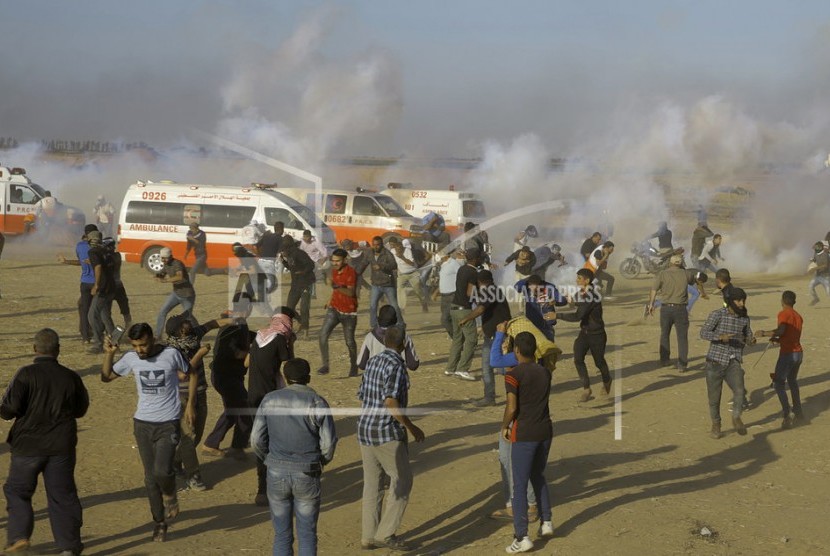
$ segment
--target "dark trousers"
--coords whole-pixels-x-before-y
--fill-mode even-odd
[[[448,294],[440,294],[441,308],[441,315],[440,322],[446,331],[450,338],[452,338],[454,333],[452,323],[450,312],[452,304],[452,300],[455,294],[453,292]]]
[[[605,352],[607,341],[607,336],[605,332],[594,334],[588,334],[581,330],[574,342],[573,348],[574,356],[574,364],[576,368],[584,389],[590,388],[590,380],[585,359],[588,352],[592,355],[595,364],[601,374],[603,383],[607,385],[611,382],[611,378],[608,365],[605,358]]]
[[[196,448],[201,440],[205,428],[208,412],[207,391],[197,393],[196,410],[195,423],[191,427],[185,424],[183,415],[180,422],[181,430],[181,437],[179,445],[176,451],[175,460],[176,464],[181,464],[188,478],[199,473],[199,460],[196,452]],[[182,407],[184,408],[187,402],[187,395],[180,396]]]
[[[335,327],[339,324],[342,326],[345,342],[349,354],[350,366],[350,373],[357,373],[357,349],[355,337],[355,331],[357,319],[357,315],[349,315],[341,313],[329,307],[326,313],[325,319],[320,331],[319,344],[322,360],[323,367],[329,367],[329,353],[328,344],[329,338]]]
[[[606,296],[612,296],[613,287],[615,282],[615,278],[613,276],[601,269],[597,269],[595,273],[595,279],[601,283],[602,287],[602,294]]]
[[[217,450],[230,428],[234,429],[231,447],[235,449],[244,449],[249,443],[253,420],[249,410],[248,394],[245,388],[243,379],[227,378],[220,380],[214,380],[214,387],[222,398],[224,410],[218,419],[213,430],[204,441],[204,445]]]
[[[125,289],[123,283],[117,283],[114,292],[113,301],[117,303],[119,310],[125,321],[127,324],[131,319],[129,300]]]
[[[782,407],[783,416],[788,418],[790,411],[790,406],[786,391],[786,387],[788,384],[792,398],[792,409],[795,414],[800,416],[802,411],[801,407],[800,392],[797,380],[799,370],[803,360],[803,352],[795,352],[791,353],[781,353],[776,364],[773,382],[775,389]]]
[[[82,340],[87,341],[91,340],[92,336],[92,331],[89,320],[89,312],[92,300],[91,290],[95,284],[82,283],[80,285],[80,296],[78,300],[79,322],[79,330]]]
[[[299,318],[301,324],[304,329],[308,329],[309,324],[311,293],[312,287],[314,283],[296,281],[292,279],[291,285],[287,296],[286,305],[295,311],[299,301],[300,305]]]
[[[537,502],[539,514],[543,521],[551,521],[552,512],[547,483],[544,473],[552,441],[552,439],[541,442],[514,442],[511,446],[511,459],[513,482],[513,499],[512,504],[515,538],[521,539],[528,534],[528,505],[527,498],[528,482],[532,487]]]
[[[660,309],[660,324],[661,328],[659,352],[661,363],[666,364],[670,362],[670,335],[673,325],[676,329],[676,333],[678,350],[678,362],[681,367],[686,368],[688,364],[688,340],[689,318],[686,304],[663,304]]]
[[[257,483],[257,494],[267,494],[267,467],[262,459],[257,454],[256,459]],[[249,398],[249,406],[255,411],[258,409],[265,395],[261,395],[253,398]]]
[[[61,551],[72,551],[79,554],[83,548],[80,533],[82,522],[82,508],[78,498],[74,475],[76,459],[75,454],[48,456],[19,456],[12,454],[9,473],[3,488],[7,502],[8,525],[7,534],[8,544],[30,538],[34,528],[34,516],[31,500],[37,485],[38,475],[42,474],[46,491],[50,524],[55,542]]]
[[[174,462],[175,453],[180,439],[180,428],[179,421],[174,421],[154,423],[134,419],[134,435],[144,470],[144,479],[153,521],[159,523],[165,521],[164,497],[173,498],[176,493]]]
[[[92,331],[94,345],[103,346],[104,333],[111,334],[114,327],[112,320],[111,313],[113,298],[113,294],[96,294],[92,299],[88,315],[90,326]]]

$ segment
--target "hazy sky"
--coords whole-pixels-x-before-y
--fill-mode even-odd
[[[567,154],[611,129],[614,121],[642,113],[663,100],[688,106],[709,95],[723,95],[753,118],[802,126],[827,113],[830,81],[830,1],[710,1],[397,1],[383,0],[328,3],[298,1],[26,1],[0,0],[3,28],[0,39],[0,135],[27,138],[127,139],[162,145],[193,137],[192,128],[230,134],[237,140],[277,146],[286,152],[332,155],[471,155],[487,140],[506,141],[528,132],[537,134],[552,152]]]

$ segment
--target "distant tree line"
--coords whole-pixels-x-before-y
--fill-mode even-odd
[[[135,149],[150,149],[149,145],[144,142],[132,142],[128,143],[122,142],[96,141],[90,140],[40,140],[39,143],[42,150],[46,152],[55,153],[119,153]],[[9,137],[2,137],[0,140],[0,149],[13,149],[18,147],[19,143],[15,138]]]

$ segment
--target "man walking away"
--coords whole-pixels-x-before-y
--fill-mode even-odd
[[[390,328],[398,326],[397,315],[393,307],[389,305],[384,305],[379,309],[378,318],[378,325],[366,335],[359,352],[358,361],[358,369],[366,370],[368,362],[371,358],[386,351],[385,340],[386,331]],[[405,334],[403,357],[408,370],[413,371],[419,369],[420,361],[410,334]]]
[[[550,386],[552,377],[549,370],[535,362],[536,342],[534,336],[526,331],[516,335],[514,350],[519,363],[504,376],[507,400],[502,422],[502,437],[511,442],[511,458],[513,481],[513,501],[514,541],[505,549],[509,554],[531,551],[533,543],[528,534],[528,510],[527,491],[528,481],[532,484],[542,522],[538,535],[545,537],[553,536],[552,513],[547,482],[544,474],[552,441],[552,423],[549,411]]]
[[[708,400],[712,425],[710,435],[717,440],[721,436],[720,404],[724,380],[733,392],[732,422],[738,435],[746,435],[747,431],[741,419],[745,394],[744,371],[741,365],[744,345],[755,343],[748,317],[740,315],[735,309],[745,310],[746,293],[737,287],[733,293],[732,303],[727,307],[716,310],[711,313],[701,329],[700,338],[711,342],[706,358],[706,376]]]
[[[111,309],[115,291],[114,268],[113,256],[112,252],[103,246],[101,232],[92,231],[87,234],[90,246],[88,257],[94,273],[95,282],[90,292],[92,296],[88,317],[93,334],[93,343],[86,352],[99,355],[103,350],[103,343],[104,331],[109,335],[114,327],[111,315]]]
[[[362,549],[385,548],[405,551],[410,548],[395,535],[406,508],[413,483],[409,457],[407,433],[411,434],[416,443],[425,439],[423,431],[412,422],[406,414],[410,381],[400,352],[404,349],[404,331],[397,327],[390,327],[385,334],[386,350],[369,361],[358,394],[362,406],[358,424],[358,434],[363,466],[362,525],[361,545]],[[390,480],[384,505],[381,485],[384,472]]]
[[[688,298],[687,283],[688,279],[686,272],[683,268],[683,255],[673,255],[670,259],[670,266],[658,273],[650,292],[649,300],[646,310],[649,315],[653,315],[657,294],[661,296],[660,319],[661,331],[659,348],[660,362],[662,366],[670,366],[670,335],[672,327],[676,327],[676,333],[678,352],[677,370],[685,373],[688,369],[688,333],[689,321],[687,308]]]
[[[377,324],[377,315],[378,305],[381,297],[385,296],[388,304],[395,309],[400,323],[404,322],[397,299],[397,264],[394,257],[390,251],[384,247],[383,241],[380,236],[375,236],[372,240],[372,246],[369,258],[371,273],[370,314],[370,328],[375,328]]]
[[[757,335],[761,337],[770,336],[770,342],[778,343],[780,347],[779,357],[772,377],[774,387],[782,407],[782,429],[789,429],[795,424],[804,422],[804,417],[801,406],[799,386],[797,380],[799,370],[803,360],[803,349],[800,343],[803,324],[803,318],[794,308],[796,297],[796,293],[788,290],[783,292],[781,301],[782,309],[778,314],[777,319],[778,326],[775,330],[765,331],[759,331]],[[790,413],[790,405],[786,392],[786,386],[788,386],[792,397],[792,417]]]
[[[152,328],[146,323],[139,323],[130,328],[128,334],[133,350],[128,352],[113,364],[114,356],[118,346],[107,340],[101,374],[101,380],[106,383],[131,373],[135,376],[138,395],[137,409],[134,418],[134,434],[144,469],[145,483],[154,525],[153,539],[156,543],[166,541],[167,521],[176,517],[179,511],[173,462],[180,435],[180,422],[181,408],[178,386],[180,380],[188,380],[188,404],[184,411],[185,421],[192,426],[195,420],[196,408],[197,375],[189,372],[189,365],[178,350],[155,343]]]
[[[464,320],[472,311],[472,297],[478,282],[478,266],[480,257],[479,250],[471,249],[466,252],[466,264],[458,272],[456,278],[456,286],[450,313],[453,327],[452,342],[444,375],[450,376],[454,375],[464,380],[474,381],[476,378],[469,371],[477,342],[477,333],[475,320]]]
[[[16,419],[8,434],[7,441],[11,448],[11,461],[8,475],[3,488],[7,502],[7,554],[28,552],[34,525],[34,517],[31,499],[37,485],[38,476],[42,473],[48,501],[48,511],[54,539],[63,556],[80,555],[83,548],[80,532],[82,524],[82,508],[78,498],[74,475],[76,461],[77,427],[76,420],[86,414],[89,404],[88,393],[77,373],[59,364],[57,360],[60,352],[59,336],[54,330],[46,328],[39,331],[34,338],[34,362],[18,370],[9,384],[0,404],[0,416],[6,420]]]
[[[159,341],[162,337],[163,329],[168,313],[177,306],[181,305],[185,314],[192,314],[196,294],[187,274],[187,270],[182,262],[173,257],[171,248],[161,248],[160,253],[161,259],[164,264],[163,270],[156,277],[156,281],[163,283],[173,283],[173,290],[161,307],[156,322],[156,331]]]
[[[292,521],[296,521],[299,554],[313,556],[317,554],[317,525],[321,501],[321,477],[324,466],[330,463],[334,456],[337,440],[334,422],[327,401],[308,385],[311,379],[309,362],[303,359],[291,359],[285,363],[283,370],[288,387],[267,394],[257,410],[253,426],[251,444],[258,457],[264,460],[267,467],[268,497],[274,531],[273,555],[278,556],[293,554],[294,535]]]
[[[315,270],[315,264],[307,254],[299,248],[293,238],[285,238],[280,247],[280,260],[290,272],[291,278],[291,284],[286,301],[286,306],[295,311],[298,303],[300,303],[299,319],[300,325],[297,332],[302,332],[304,338],[309,338],[309,330],[311,291],[316,281]]]
[[[194,254],[195,260],[190,270],[189,277],[191,284],[195,285],[196,277],[197,273],[202,272],[207,276],[211,276],[211,272],[207,265],[206,234],[199,226],[198,222],[192,222],[189,227],[186,237],[187,244],[184,257],[185,261],[192,250]]]
[[[830,296],[830,253],[821,241],[814,244],[814,257],[810,260],[816,266],[812,271],[814,275],[809,284],[809,290],[811,297],[810,305],[813,306],[819,302],[819,298],[816,292],[816,288],[819,284],[823,286],[828,296]]]
[[[355,270],[346,263],[347,253],[344,249],[335,249],[331,257],[331,282],[332,292],[330,300],[326,308],[326,315],[320,331],[319,344],[322,361],[322,365],[318,372],[320,374],[329,374],[329,353],[328,340],[335,327],[339,324],[342,326],[345,342],[349,356],[349,377],[354,377],[358,375],[357,364],[357,348],[354,334],[357,321],[358,300],[355,293],[357,278]]]

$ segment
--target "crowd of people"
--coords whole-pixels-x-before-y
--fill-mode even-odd
[[[539,537],[554,536],[545,472],[553,433],[548,405],[553,371],[563,350],[555,343],[559,321],[580,326],[571,350],[582,389],[577,400],[585,403],[594,397],[585,357],[590,353],[601,378],[603,395],[612,395],[612,377],[605,355],[607,340],[602,303],[613,299],[614,277],[608,270],[615,244],[597,231],[578,248],[583,264],[568,271],[575,287],[556,285],[552,280],[567,264],[559,244],[542,240],[534,225],[521,231],[504,263],[514,265],[510,296],[495,280],[497,269],[485,236],[468,226],[467,240],[430,258],[411,240],[373,238],[371,245],[346,239],[331,251],[307,231],[299,242],[286,234],[280,221],[249,244],[232,246],[241,266],[270,280],[263,289],[246,282],[234,292],[232,308],[201,325],[195,315],[197,273],[212,274],[207,264],[208,235],[194,222],[187,233],[185,260],[194,255],[190,269],[166,247],[159,252],[163,267],[154,280],[173,285],[152,326],[145,322],[133,324],[114,241],[99,230],[108,223],[105,198],[100,200],[102,218],[86,227],[72,259],[59,257],[60,263],[80,266],[79,331],[91,354],[103,354],[100,376],[104,383],[132,374],[136,380],[137,404],[133,423],[153,525],[152,540],[166,541],[168,523],[179,514],[178,489],[206,490],[198,458],[243,457],[250,446],[258,459],[255,504],[270,507],[274,532],[273,554],[292,554],[295,526],[300,554],[316,554],[321,474],[335,456],[338,432],[327,401],[311,387],[311,363],[295,356],[295,343],[311,337],[311,300],[321,279],[331,288],[317,336],[322,362],[315,374],[323,377],[335,371],[355,381],[361,407],[357,433],[363,468],[361,548],[411,549],[397,534],[413,483],[407,441],[423,441],[426,435],[408,416],[410,373],[421,363],[406,321],[408,289],[426,312],[431,301],[440,301],[441,322],[449,341],[445,376],[483,383],[483,396],[474,403],[481,407],[497,405],[496,375],[503,376],[506,397],[498,448],[506,504],[490,517],[514,521],[514,538],[505,551],[516,554],[533,549],[529,525],[539,523]],[[784,291],[776,329],[753,332],[747,312],[747,292],[733,285],[729,271],[719,267],[721,238],[701,219],[691,238],[691,266],[675,248],[666,222],[654,233],[664,268],[655,275],[643,315],[660,312],[659,362],[671,366],[671,331],[676,333],[678,372],[689,372],[689,313],[698,297],[706,297],[707,271],[713,271],[724,302],[705,319],[699,336],[710,343],[705,366],[712,438],[722,437],[720,410],[723,381],[733,390],[732,423],[739,436],[747,433],[740,416],[748,405],[743,380],[743,350],[762,336],[779,345],[780,355],[770,379],[782,405],[782,429],[804,422],[798,387],[803,319],[795,309],[796,293]],[[0,409],[3,419],[15,419],[9,438],[13,458],[4,490],[9,505],[8,552],[28,550],[33,524],[31,497],[39,475],[43,473],[55,541],[64,554],[81,554],[81,511],[74,480],[77,421],[88,409],[89,397],[77,374],[59,364],[60,342],[55,330],[42,329],[34,337],[35,362],[20,369],[5,392]],[[816,285],[823,285],[830,296],[830,254],[825,243],[816,242],[810,291],[816,304]],[[223,411],[200,447],[208,414],[208,381],[222,397]],[[339,324],[349,367],[338,370],[329,355],[329,344]],[[368,288],[369,329],[359,350],[356,339],[361,291]],[[256,303],[267,303],[270,319],[261,329],[248,327]],[[116,328],[111,312],[116,300],[125,323]],[[291,283],[282,299],[271,299],[283,281]],[[218,332],[212,346],[202,340],[213,329]],[[481,377],[471,369],[480,355]],[[220,447],[232,430],[230,448]],[[131,347],[118,357],[121,342]],[[204,360],[210,357],[210,382]]]

